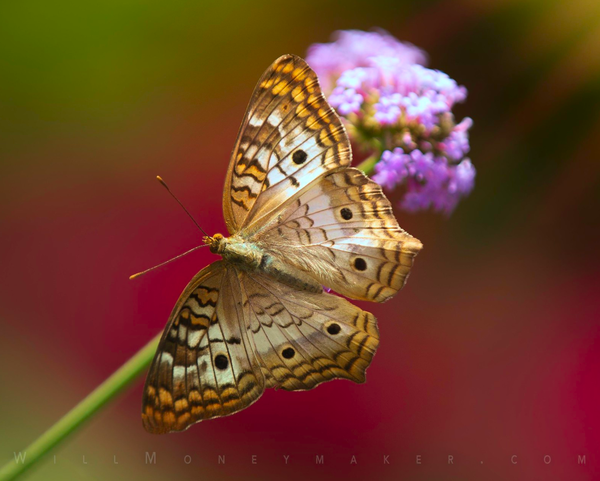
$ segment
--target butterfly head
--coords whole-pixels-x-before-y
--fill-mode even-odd
[[[217,233],[212,236],[207,236],[202,239],[209,247],[211,252],[217,254],[222,253],[224,244],[223,240],[224,236],[219,233]]]

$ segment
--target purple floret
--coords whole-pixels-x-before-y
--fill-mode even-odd
[[[341,114],[345,116],[354,113],[358,113],[364,100],[362,96],[353,89],[346,89],[339,87],[334,90],[329,98],[329,103]]]

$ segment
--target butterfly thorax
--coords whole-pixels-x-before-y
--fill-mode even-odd
[[[222,256],[227,261],[241,268],[252,270],[257,269],[260,265],[264,254],[260,248],[254,243],[250,242],[238,235],[234,235],[230,237],[225,237],[220,234],[215,234],[214,236],[206,238],[205,241],[210,247],[211,252]]]
[[[265,249],[256,243],[236,234],[227,238],[218,233],[213,236],[205,238],[205,242],[210,246],[211,252],[222,256],[224,260],[233,265],[240,270],[251,273],[257,271],[265,274],[289,286],[302,290],[313,292],[322,292],[322,285],[310,275],[286,262],[273,253]]]

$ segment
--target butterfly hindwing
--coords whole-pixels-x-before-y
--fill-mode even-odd
[[[256,347],[257,356],[263,368],[269,387],[278,387],[291,391],[312,389],[323,382],[338,378],[344,378],[360,383],[364,382],[366,371],[378,346],[379,336],[375,317],[337,296],[325,293],[314,293],[297,290],[259,273],[242,273],[242,288],[246,321]]]
[[[201,420],[231,414],[246,407],[259,398],[264,390],[265,382],[242,319],[241,294],[235,269],[221,260],[203,269],[188,285],[174,309],[161,340],[145,384],[143,397],[142,416],[144,426],[150,433],[161,433],[184,430],[192,424]]]
[[[290,201],[277,212],[277,222],[256,235],[256,240],[287,262],[309,273],[321,283],[350,298],[382,302],[395,294],[406,282],[414,258],[423,245],[399,227],[389,202],[378,185],[356,169],[349,168],[323,177],[299,197]]]
[[[326,101],[320,89],[316,75],[303,59],[293,55],[285,55],[276,60],[263,75],[256,86],[240,129],[232,155],[226,179],[223,201],[224,214],[229,233],[234,234],[244,228],[248,235],[278,206],[325,173],[348,166],[351,161],[351,150],[345,130],[339,118]]]

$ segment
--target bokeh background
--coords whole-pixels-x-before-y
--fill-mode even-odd
[[[144,432],[139,418],[143,378],[29,474],[30,479],[294,479],[344,477],[351,479],[598,479],[600,471],[600,372],[599,273],[600,1],[504,0],[242,2],[46,1],[3,2],[0,8],[0,284],[0,460],[3,464],[59,418],[163,328],[172,307],[188,280],[214,258],[204,250],[133,282],[127,276],[199,244],[201,235],[153,178],[160,173],[209,233],[225,231],[221,210],[222,184],[237,130],[254,84],[270,62],[283,53],[304,55],[310,43],[327,41],[336,29],[381,27],[429,52],[431,67],[443,70],[469,89],[469,99],[455,110],[457,118],[472,116],[471,157],[478,171],[475,189],[449,220],[435,214],[397,214],[401,225],[425,243],[406,288],[386,305],[366,305],[380,320],[381,345],[363,386],[337,380],[308,393],[267,392],[257,404],[233,417],[202,423],[183,433],[156,438]],[[157,452],[157,465],[145,465],[144,452]],[[314,455],[324,455],[325,465],[316,466]],[[217,465],[217,455],[226,455],[226,465]],[[587,465],[578,465],[577,455],[586,455]]]

